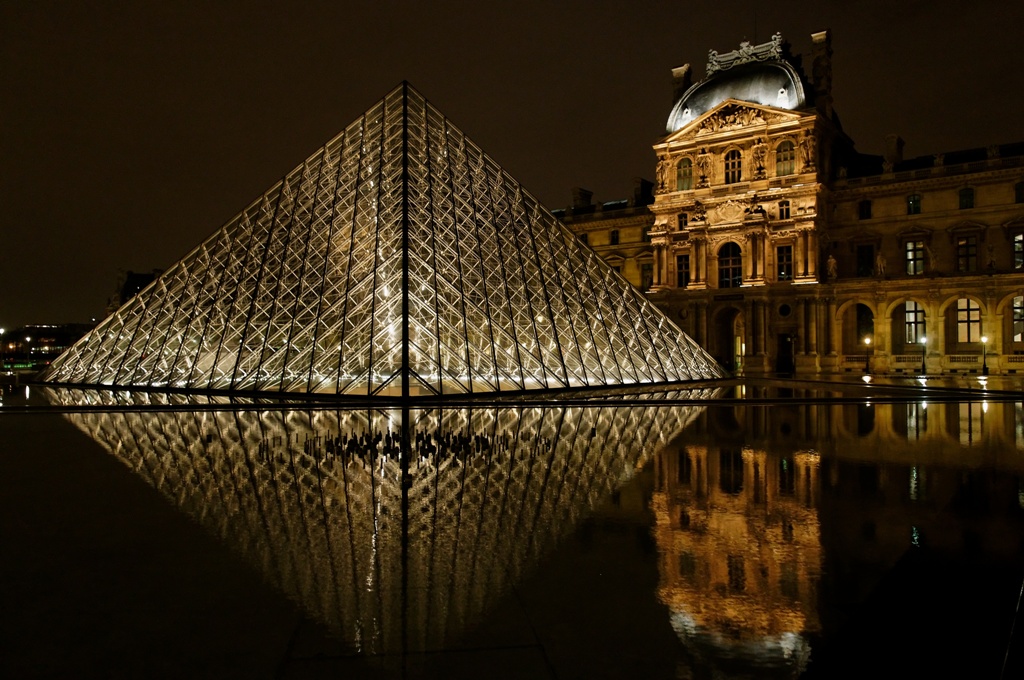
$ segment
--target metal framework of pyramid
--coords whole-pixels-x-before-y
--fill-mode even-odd
[[[40,376],[46,383],[228,391],[408,396],[499,393],[544,389],[630,385],[718,378],[724,375],[714,360],[549,212],[408,84],[403,83],[62,355]]]

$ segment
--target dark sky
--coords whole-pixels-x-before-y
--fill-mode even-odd
[[[407,80],[551,209],[568,205],[574,185],[589,188],[601,202],[629,196],[635,177],[653,178],[655,161],[651,145],[662,135],[671,103],[671,68],[689,62],[702,78],[708,50],[730,51],[743,40],[762,43],[779,30],[798,53],[809,53],[811,32],[832,30],[835,108],[860,151],[880,154],[886,133],[902,134],[907,157],[1024,140],[1024,49],[1020,48],[1024,3],[995,0],[954,1],[852,0],[837,2],[664,1],[374,2],[108,1],[0,0],[0,327],[84,321],[101,314],[122,270],[166,269],[403,80]]]

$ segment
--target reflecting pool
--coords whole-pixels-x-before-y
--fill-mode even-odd
[[[1024,576],[1024,403],[1013,398],[957,392],[864,394],[860,389],[802,390],[776,386],[769,389],[701,388],[615,402],[481,405],[453,408],[343,409],[309,405],[38,388],[6,394],[0,417],[0,525],[4,637],[3,677],[641,677],[650,678],[1021,677],[1021,622],[1014,628]]]

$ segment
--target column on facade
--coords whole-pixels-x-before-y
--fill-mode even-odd
[[[763,355],[768,354],[768,338],[767,334],[768,328],[768,320],[769,308],[766,302],[762,301],[758,303],[758,317],[759,353]]]
[[[795,340],[797,354],[806,354],[806,345],[807,331],[806,324],[807,314],[806,309],[807,305],[807,301],[801,298],[797,300],[798,309],[797,318],[800,322],[797,327],[797,336]]]
[[[768,276],[766,267],[767,267],[769,248],[769,238],[767,233],[763,233],[760,241],[761,249],[761,259],[763,271],[763,275],[767,281]]]
[[[804,231],[807,241],[807,276],[817,278],[817,266],[818,240],[817,233],[813,230]]]
[[[837,306],[834,298],[829,298],[827,305],[826,328],[827,349],[828,355],[836,355],[838,345],[836,335],[838,331],[836,322]]]
[[[746,357],[755,355],[755,330],[754,303],[748,299],[744,304],[744,344],[743,349],[744,363],[746,363]]]
[[[706,282],[707,276],[706,255],[707,245],[705,239],[701,239],[695,242],[696,259],[698,263],[696,273],[697,281],[702,283]]]
[[[805,232],[801,231],[796,233],[795,246],[796,249],[794,267],[795,271],[794,274],[795,277],[802,277],[806,271],[805,260],[805,241],[804,236]]]
[[[815,299],[809,300],[807,325],[808,327],[808,353],[814,355],[818,354],[817,345],[818,307],[820,303]]]
[[[691,283],[697,281],[696,266],[697,259],[696,250],[697,252],[696,243],[690,249],[690,257],[688,258],[689,274],[689,280]]]
[[[743,267],[744,271],[743,276],[743,281],[749,281],[754,278],[756,270],[755,262],[756,258],[755,251],[755,238],[753,234],[747,232],[744,236],[747,246],[746,248],[747,256],[744,260]]]
[[[659,288],[664,285],[663,264],[663,255],[664,247],[660,244],[653,244],[653,267],[652,288]]]

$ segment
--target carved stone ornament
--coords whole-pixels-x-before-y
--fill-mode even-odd
[[[708,224],[713,225],[738,222],[742,220],[747,206],[743,203],[733,200],[729,200],[712,208],[708,213]]]
[[[709,50],[706,72],[709,76],[714,72],[727,70],[737,65],[757,61],[780,60],[783,55],[783,39],[781,33],[775,33],[769,42],[756,45],[752,45],[747,41],[741,42],[739,49],[727,53],[721,54],[714,50]]]
[[[763,125],[784,120],[782,116],[748,107],[736,106],[731,106],[725,108],[702,121],[696,132],[697,136],[710,134],[721,131],[741,128],[753,125]]]

